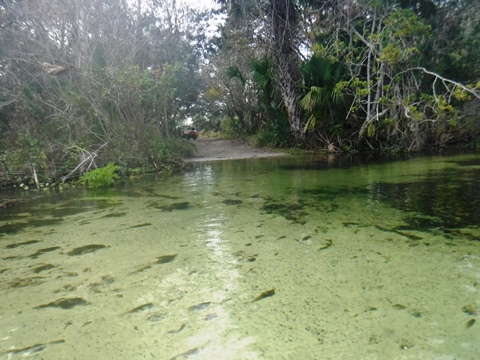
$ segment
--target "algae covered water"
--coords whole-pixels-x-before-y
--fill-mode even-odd
[[[445,157],[421,157],[403,161],[367,162],[330,158],[279,158],[242,160],[192,164],[185,174],[164,178],[144,180],[101,191],[72,191],[65,194],[45,195],[0,211],[0,358],[73,359],[477,359],[480,351],[480,155],[460,155]]]

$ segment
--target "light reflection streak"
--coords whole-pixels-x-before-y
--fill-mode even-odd
[[[248,351],[246,347],[256,341],[253,337],[241,337],[237,331],[238,325],[233,322],[233,317],[227,305],[233,295],[240,292],[239,288],[241,275],[237,267],[237,260],[233,254],[232,248],[225,231],[225,224],[228,219],[221,207],[211,206],[205,209],[196,227],[198,229],[196,242],[205,252],[205,256],[208,260],[208,280],[204,282],[204,288],[202,292],[210,292],[210,298],[217,303],[208,311],[213,314],[217,317],[212,321],[208,321],[197,329],[196,333],[186,340],[188,344],[187,348],[198,348],[200,358],[230,358],[257,359],[258,355],[254,352]],[[211,165],[206,164],[190,174],[186,180],[190,189],[194,190],[201,184],[202,196],[209,195],[214,192],[217,180]]]
[[[242,337],[237,333],[239,326],[232,321],[233,317],[227,304],[231,300],[231,295],[239,292],[239,284],[238,280],[241,276],[236,267],[237,261],[233,255],[229,241],[224,238],[224,231],[225,215],[206,213],[203,219],[203,223],[199,226],[200,230],[197,236],[197,244],[203,244],[208,260],[208,274],[203,285],[199,284],[201,293],[208,294],[208,298],[215,302],[208,309],[208,314],[204,315],[199,326],[195,330],[194,334],[185,340],[186,342],[185,348],[192,349],[198,349],[197,355],[201,358],[229,358],[258,359],[257,353],[246,349],[250,344],[255,343],[254,337]],[[211,321],[208,317],[213,317]]]

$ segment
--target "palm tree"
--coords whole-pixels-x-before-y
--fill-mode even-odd
[[[292,0],[270,0],[268,11],[268,27],[271,39],[270,50],[270,55],[275,66],[277,75],[276,82],[281,92],[293,135],[298,142],[303,142],[305,139],[305,135],[301,111],[298,101],[301,94],[301,76],[299,70],[300,61],[297,51],[298,40],[297,36],[298,32],[299,17],[296,6]]]
[[[302,71],[304,77],[305,89],[307,91],[301,99],[299,103],[302,108],[309,116],[305,126],[305,131],[313,130],[325,121],[329,116],[332,120],[334,125],[333,115],[335,112],[334,106],[339,104],[343,97],[342,90],[343,82],[341,82],[344,72],[344,66],[340,63],[333,63],[327,59],[316,56],[313,56],[310,61],[304,64]]]
[[[281,94],[284,106],[287,112],[291,131],[297,141],[302,143],[305,138],[304,126],[301,115],[301,109],[298,102],[301,90],[300,59],[297,51],[299,16],[295,1],[289,0],[271,0],[263,1],[241,0],[217,0],[220,4],[229,5],[231,19],[250,15],[262,21],[263,28],[266,33],[265,39],[269,60],[273,65],[275,72],[274,83]]]

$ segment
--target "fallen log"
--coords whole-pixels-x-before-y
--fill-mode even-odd
[[[15,205],[22,201],[23,200],[17,199],[0,199],[0,208],[7,208]]]

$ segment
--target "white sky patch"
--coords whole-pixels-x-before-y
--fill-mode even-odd
[[[200,10],[206,10],[219,9],[220,5],[213,0],[179,0],[178,3],[182,3],[189,7],[193,9]],[[219,35],[218,29],[225,21],[225,16],[221,15],[213,15],[208,22],[208,26],[206,31],[207,37],[211,38]]]
[[[204,10],[216,8],[220,5],[216,4],[213,0],[182,0],[180,1],[188,5],[189,7],[201,10]]]

